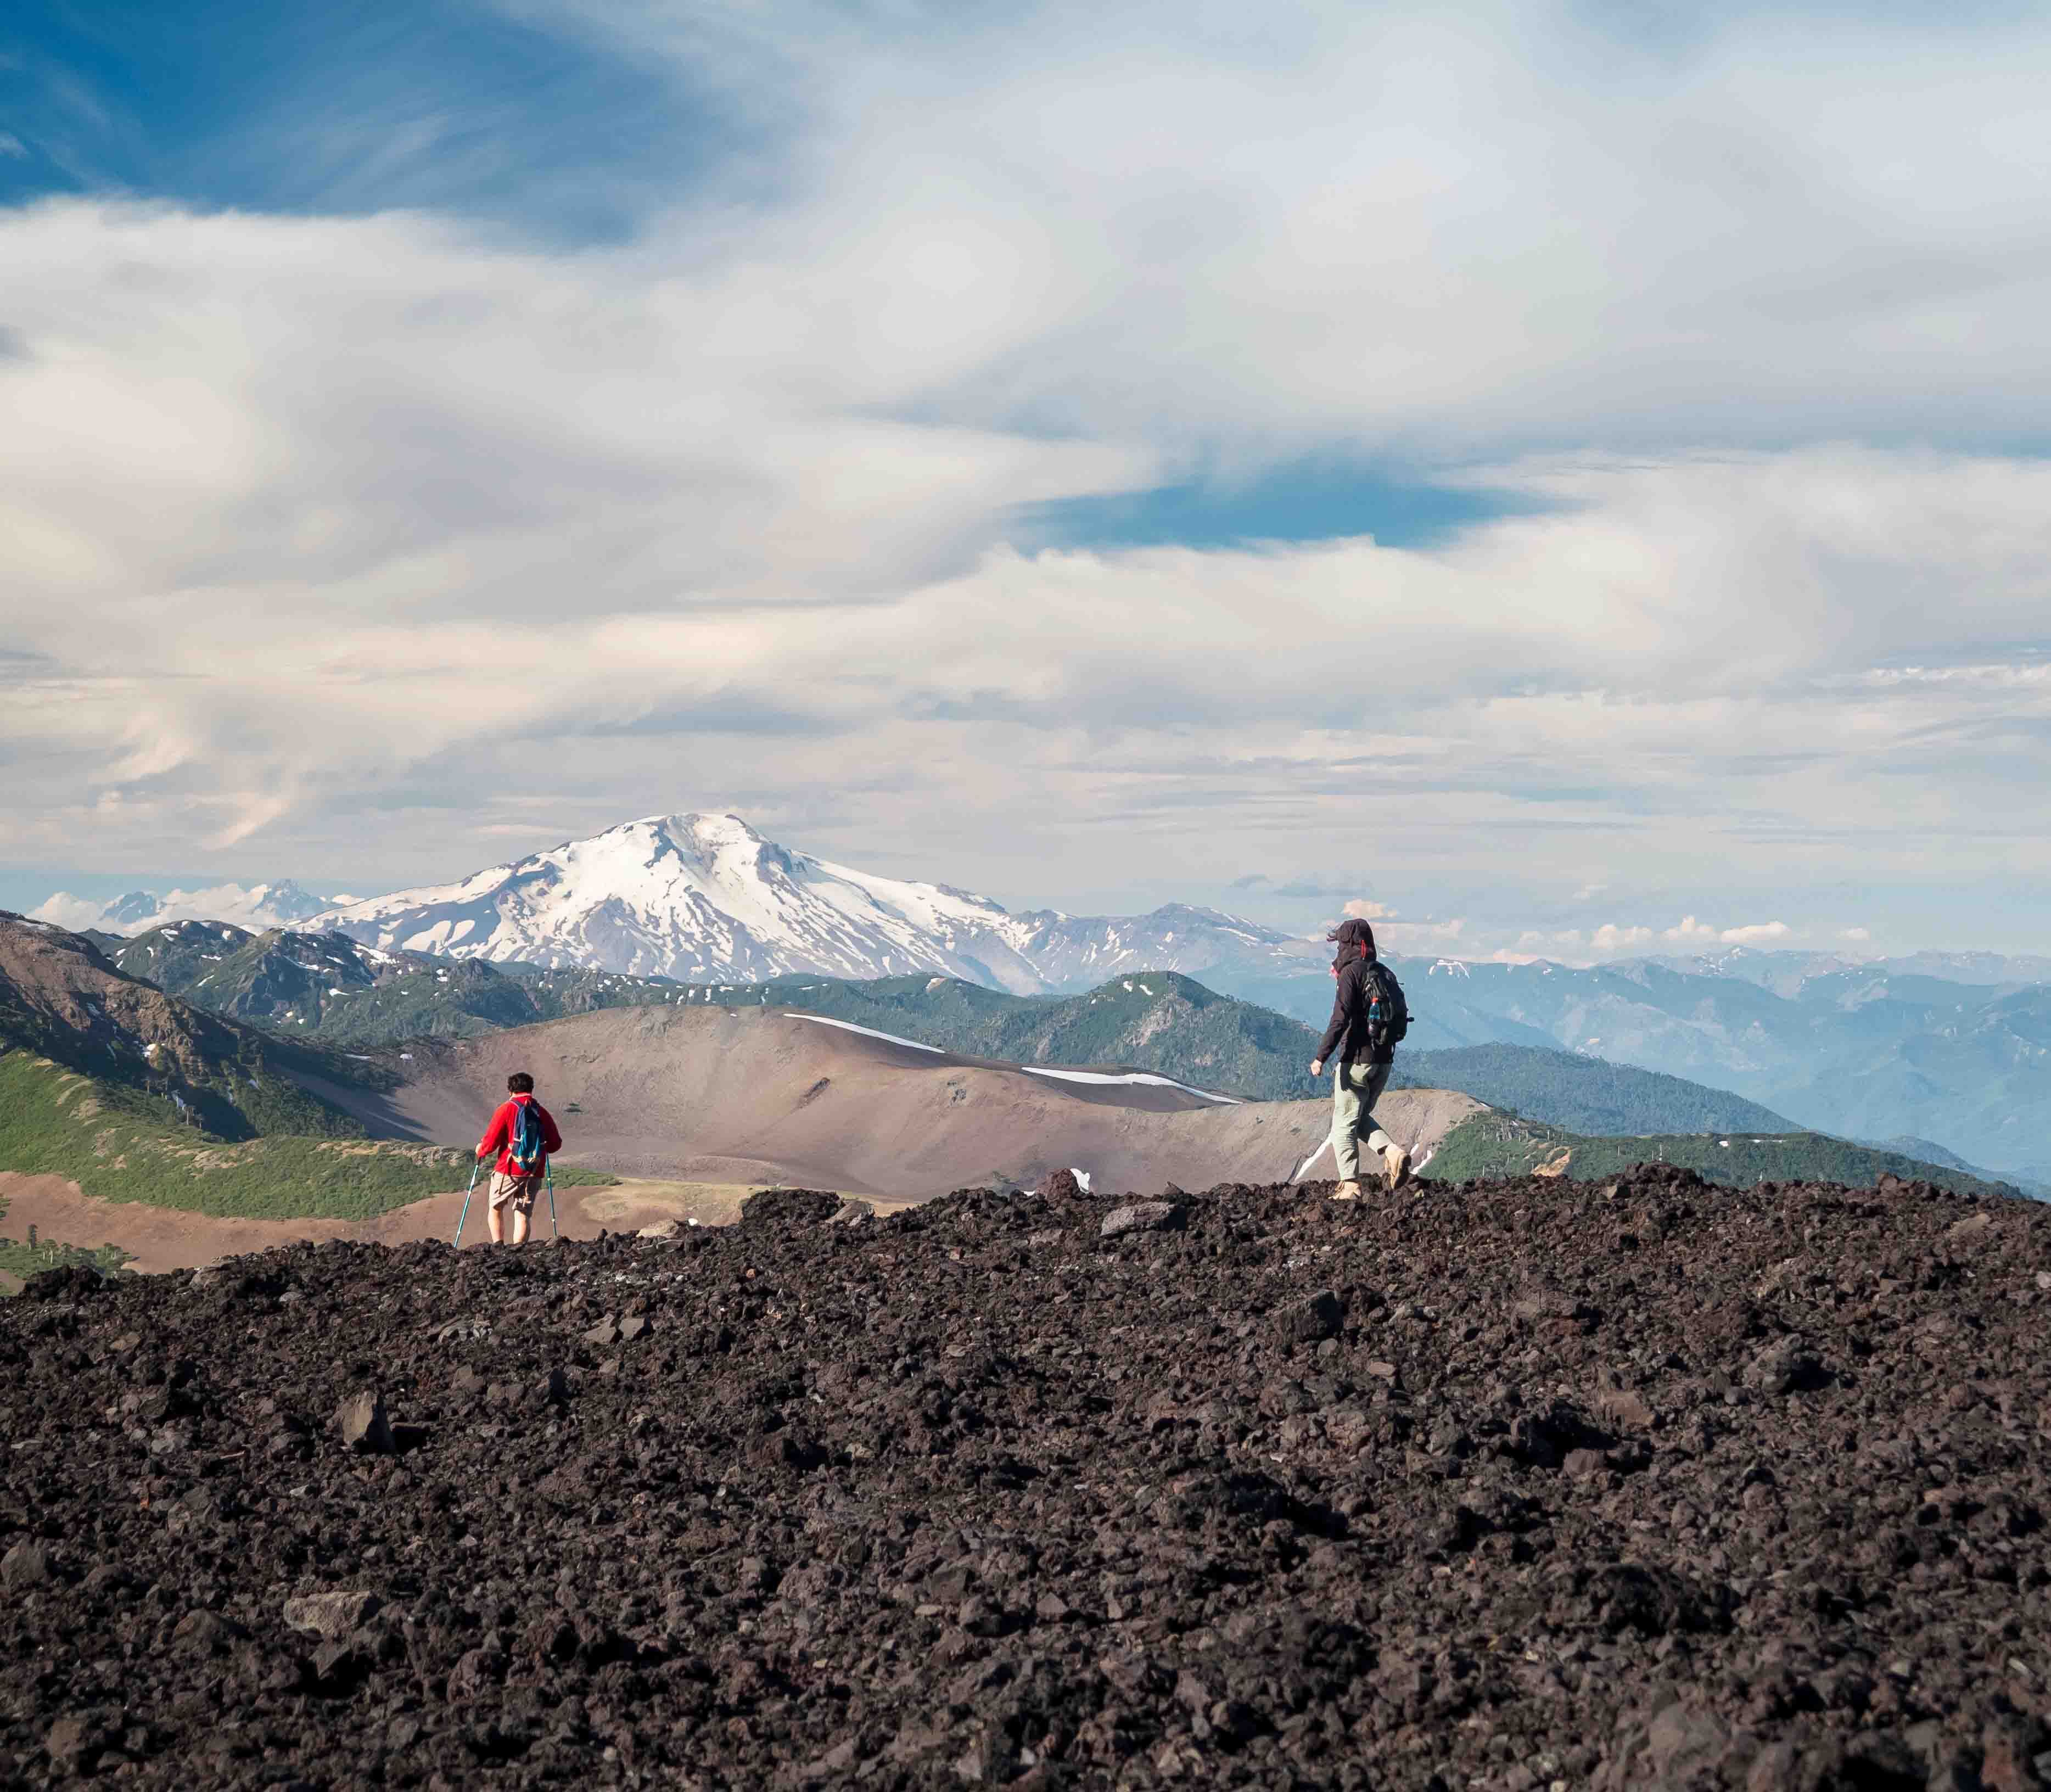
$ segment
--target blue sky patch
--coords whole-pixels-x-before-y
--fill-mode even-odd
[[[0,29],[0,206],[64,193],[119,193],[206,207],[328,215],[423,207],[502,224],[558,242],[616,240],[650,207],[676,200],[698,174],[735,150],[739,125],[704,96],[677,92],[673,65],[611,53],[589,41],[543,31],[459,0],[211,0],[176,7],[154,0],[58,0],[12,12]]]
[[[1524,494],[1437,483],[1421,474],[1375,470],[1340,461],[1296,461],[1241,480],[1197,479],[1136,493],[1087,497],[1023,507],[1019,513],[1029,546],[1135,547],[1175,545],[1196,549],[1216,549],[1263,541],[1299,543],[1369,536],[1383,546],[1424,549],[1442,543],[1465,529],[1507,515],[1541,513],[1546,506]]]

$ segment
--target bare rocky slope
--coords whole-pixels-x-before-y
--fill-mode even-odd
[[[1670,1170],[1597,1188],[1538,1180],[1358,1207],[1232,1186],[1136,1215],[1070,1194],[951,1197],[890,1220],[836,1220],[831,1197],[763,1196],[727,1231],[459,1256],[441,1246],[294,1247],[204,1272],[119,1282],[55,1271],[1,1310],[0,1782],[35,1787],[85,1774],[137,1786],[1123,1786],[1696,1789],[2022,1789],[2045,1784],[2048,1616],[2045,1208],[1946,1197],[1928,1185],[1713,1189]]]
[[[1330,1133],[1330,1101],[1226,1104],[1151,1073],[1103,1066],[1078,1071],[1024,1068],[941,1052],[782,1010],[699,1008],[613,1009],[465,1040],[420,1041],[379,1063],[403,1080],[393,1092],[373,1095],[318,1085],[321,1093],[353,1110],[377,1136],[447,1143],[474,1142],[514,1069],[529,1071],[566,1133],[565,1162],[627,1176],[830,1186],[849,1193],[916,1199],[998,1178],[1032,1186],[1054,1169],[1081,1169],[1100,1187],[1143,1189],[1289,1178]],[[1483,1105],[1447,1091],[1404,1091],[1386,1095],[1379,1110],[1385,1125],[1421,1155]]]

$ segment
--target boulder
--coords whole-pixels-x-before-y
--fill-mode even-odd
[[[396,1446],[381,1396],[373,1390],[360,1389],[346,1398],[337,1408],[334,1419],[346,1447],[359,1454],[391,1454]]]
[[[14,1544],[0,1559],[0,1583],[9,1594],[17,1594],[48,1583],[52,1578],[52,1564],[48,1552],[40,1542],[25,1537]]]
[[[1283,1308],[1278,1318],[1277,1328],[1285,1343],[1313,1343],[1338,1335],[1344,1314],[1337,1294],[1326,1290]]]
[[[1186,1224],[1186,1210],[1177,1204],[1163,1201],[1145,1201],[1120,1206],[1107,1213],[1100,1225],[1100,1236],[1111,1239],[1131,1232],[1180,1229]]]
[[[1656,1422],[1653,1408],[1638,1394],[1627,1389],[1607,1388],[1598,1393],[1595,1403],[1597,1411],[1612,1424],[1626,1430],[1649,1430]]]
[[[291,1597],[283,1601],[282,1614],[287,1625],[294,1630],[330,1638],[343,1636],[358,1627],[381,1607],[378,1595],[364,1590],[335,1590]]]

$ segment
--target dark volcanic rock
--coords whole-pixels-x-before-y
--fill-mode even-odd
[[[1279,1328],[1285,1341],[1292,1342],[1315,1342],[1338,1335],[1344,1313],[1337,1295],[1327,1290],[1284,1308],[1279,1319]]]
[[[843,1204],[838,1194],[815,1190],[769,1189],[749,1198],[743,1204],[740,1222],[748,1230],[772,1230],[818,1224],[833,1219]]]
[[[828,1224],[833,1198],[777,1190],[732,1228],[514,1253],[330,1245],[233,1261],[212,1278],[123,1278],[1,1305],[0,1784],[39,1786],[85,1774],[135,1786],[1111,1787],[1510,1789],[2041,1788],[2051,1758],[2051,1528],[2049,1212],[2024,1204],[1965,1204],[1928,1187],[1721,1189],[1654,1169],[1601,1189],[1533,1179],[1389,1208],[1240,1187],[1164,1203],[1174,1221],[1096,1240],[1086,1198],[971,1192],[863,1225]]]

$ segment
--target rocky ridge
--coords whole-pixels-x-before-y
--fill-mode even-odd
[[[0,911],[0,1050],[13,1045],[40,1051],[82,1068],[107,1067],[198,1082],[248,1055],[247,1040],[234,1029],[113,966],[88,939],[55,927]]]
[[[1601,1187],[1535,1180],[1342,1206],[1275,1188],[1092,1201],[1063,1178],[1036,1196],[959,1195],[885,1220],[807,1193],[760,1196],[730,1231],[501,1253],[310,1246],[144,1281],[53,1272],[1,1312],[0,1781],[33,1786],[93,1774],[140,1785],[1242,1786],[1435,1788],[2022,1788],[2045,1784],[2050,1655],[2045,1208],[1948,1197],[1926,1184],[1710,1189],[1683,1172],[1645,1170]]]

